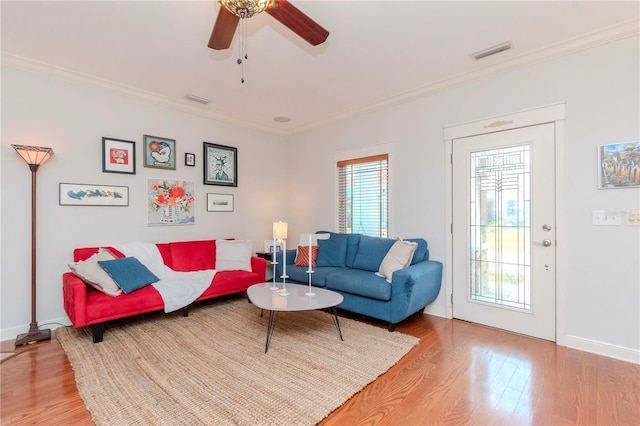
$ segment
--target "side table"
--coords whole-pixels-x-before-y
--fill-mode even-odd
[[[273,279],[274,269],[273,271],[272,257],[272,253],[266,252],[256,252],[256,256],[267,260],[266,281],[270,281]]]

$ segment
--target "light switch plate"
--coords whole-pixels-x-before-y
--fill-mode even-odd
[[[592,213],[592,224],[598,226],[618,226],[622,224],[621,216],[619,210],[594,210]]]

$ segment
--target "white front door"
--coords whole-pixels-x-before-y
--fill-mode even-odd
[[[554,124],[550,123],[453,140],[453,224],[452,228],[453,290],[453,317],[460,319],[545,339],[555,341],[556,286],[555,277],[555,145]]]

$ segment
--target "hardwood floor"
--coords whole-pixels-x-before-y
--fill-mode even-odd
[[[397,331],[420,337],[420,343],[396,365],[326,418],[321,425],[424,425],[428,424],[467,425],[529,424],[544,425],[573,424],[598,425],[640,425],[640,365],[633,364],[558,346],[552,343],[458,321],[425,315],[414,316],[398,326]],[[53,340],[16,349],[21,353],[1,363],[1,425],[31,424],[48,425],[92,425],[91,417],[78,394],[72,369],[58,342]],[[2,352],[13,350],[13,342],[3,342]]]

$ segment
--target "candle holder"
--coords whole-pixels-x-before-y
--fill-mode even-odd
[[[311,286],[312,279],[312,275],[314,272],[312,268],[313,264],[313,255],[312,236],[310,233],[308,236],[308,270],[306,271],[308,275],[309,289],[309,290],[305,295],[310,297],[315,295],[315,292],[312,291],[312,284]]]
[[[311,265],[309,268],[310,269],[306,271],[308,275],[309,287],[309,291],[304,294],[307,296],[315,296],[315,292],[312,291],[312,287],[311,283],[312,279],[311,280],[312,274],[315,272],[311,269]]]
[[[286,241],[284,238],[282,242],[283,246],[283,274],[281,277],[283,281],[283,286],[282,291],[278,294],[282,297],[285,297],[289,295],[288,291],[286,289],[286,280],[288,277],[286,274]]]
[[[277,258],[277,249],[276,251],[277,244],[276,240],[274,237],[272,251],[271,257],[272,256],[272,263],[273,271],[275,272],[277,268],[278,263]],[[272,285],[269,289],[273,291],[278,290],[278,288],[276,284],[276,274],[274,273],[273,276],[272,281]]]

